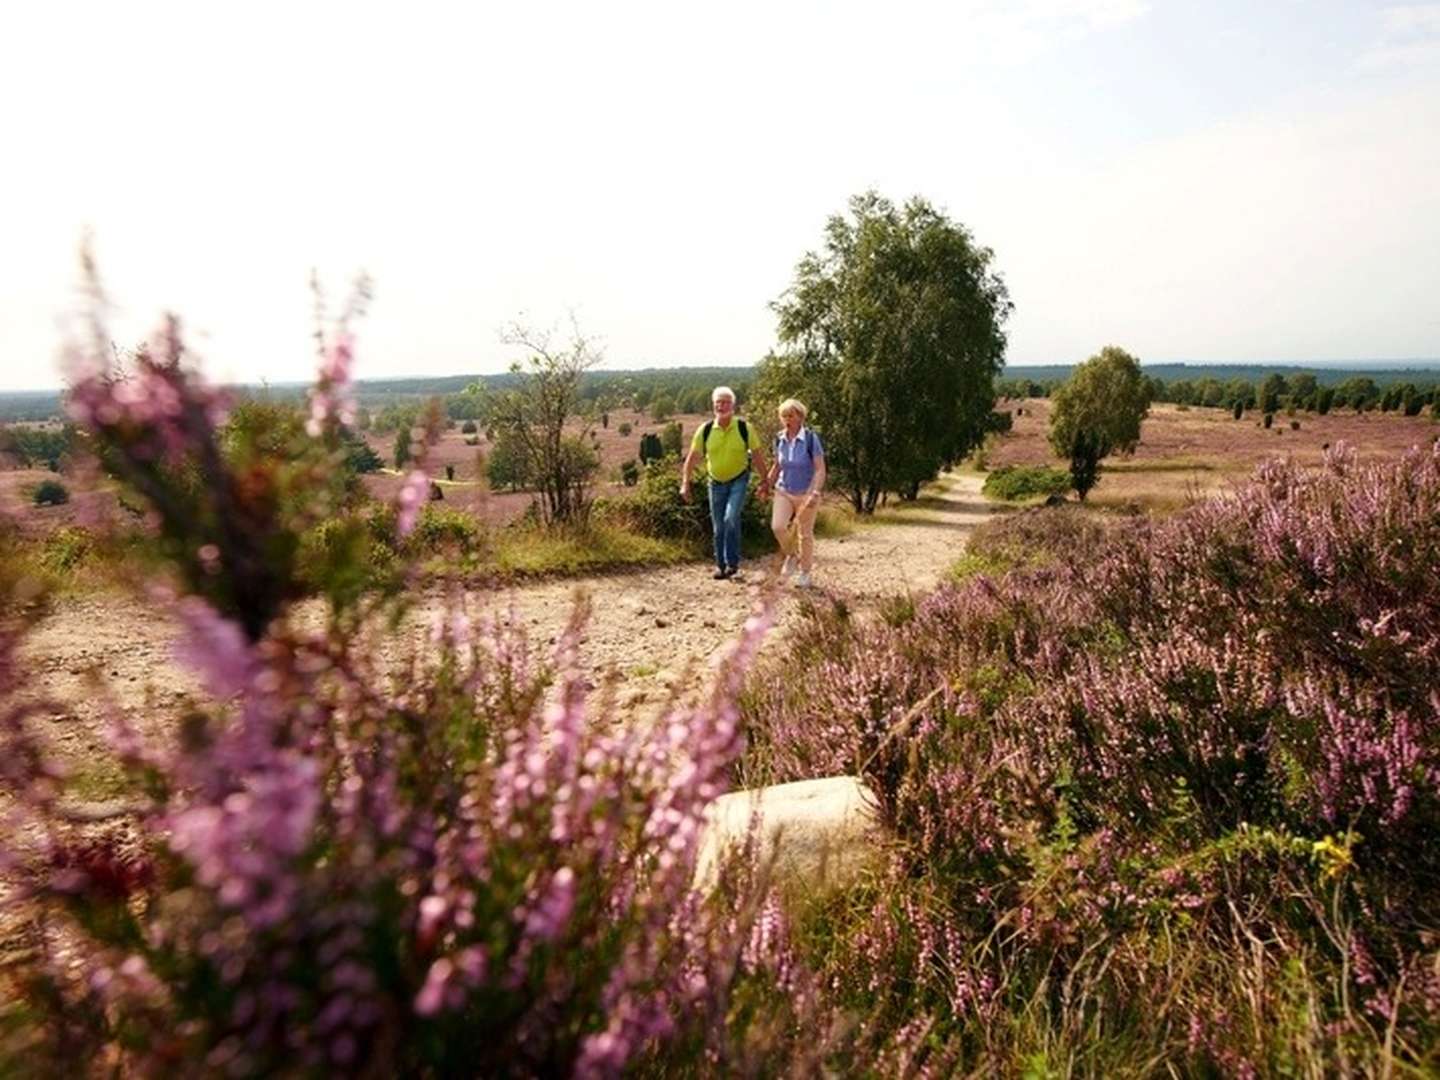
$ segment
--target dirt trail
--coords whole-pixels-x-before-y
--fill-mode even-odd
[[[712,581],[709,566],[696,564],[526,586],[480,598],[482,604],[514,612],[540,644],[552,639],[565,627],[579,590],[589,596],[593,610],[582,645],[582,658],[597,684],[608,676],[619,679],[618,696],[625,711],[644,711],[669,697],[671,686],[735,636],[767,586],[766,559],[746,562],[744,582]],[[121,703],[133,708],[140,727],[166,727],[171,707],[195,687],[171,659],[175,627],[159,613],[132,598],[95,595],[60,599],[50,617],[30,635],[24,650],[42,691],[65,706],[53,715],[52,737],[65,755],[80,760],[100,749],[98,709],[92,699],[88,672],[97,670]],[[954,474],[931,486],[918,502],[891,508],[844,536],[816,541],[816,588],[859,606],[883,596],[928,590],[961,553],[970,532],[989,513],[975,476]],[[796,589],[778,589],[779,633],[772,632],[766,648],[777,647],[786,624],[797,616]]]

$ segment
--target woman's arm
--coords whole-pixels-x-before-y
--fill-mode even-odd
[[[818,501],[827,477],[827,469],[824,454],[818,454],[814,460],[814,470],[810,486],[807,492],[807,496],[812,499]]]

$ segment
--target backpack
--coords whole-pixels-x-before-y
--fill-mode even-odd
[[[700,433],[701,448],[703,452],[708,452],[708,439],[715,421],[711,418],[702,427]],[[748,425],[744,419],[736,417],[735,420],[744,445],[746,449],[747,459],[750,453],[748,437]]]

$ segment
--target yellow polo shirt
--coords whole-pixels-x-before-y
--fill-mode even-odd
[[[701,442],[704,424],[697,428],[692,440],[692,450],[703,451],[709,477],[718,482],[727,482],[736,478],[749,467],[749,451],[761,449],[758,433],[755,426],[747,421],[748,444],[740,435],[738,418],[732,417],[729,427],[722,427],[718,421],[712,421],[706,445],[702,447]]]

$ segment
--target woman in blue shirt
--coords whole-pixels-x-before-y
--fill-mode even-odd
[[[781,573],[787,575],[798,569],[793,583],[799,588],[810,587],[813,567],[814,525],[827,472],[820,437],[805,425],[808,409],[799,401],[791,397],[779,405],[778,412],[784,428],[776,437],[774,462],[767,479],[775,492],[771,525],[785,558]]]

